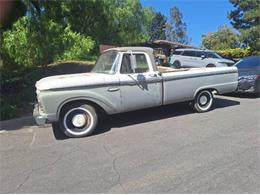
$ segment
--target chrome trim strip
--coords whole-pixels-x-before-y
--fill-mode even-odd
[[[212,76],[218,75],[229,74],[233,74],[238,72],[236,71],[230,71],[228,72],[211,73],[200,73],[196,75],[180,75],[176,76],[162,77],[164,82],[165,81],[179,80],[193,78],[201,77]]]

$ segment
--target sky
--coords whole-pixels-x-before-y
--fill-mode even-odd
[[[232,27],[230,21],[227,17],[228,12],[235,9],[234,8],[231,3],[227,0],[141,0],[141,4],[144,6],[150,6],[154,8],[156,12],[160,12],[165,16],[169,17],[170,9],[171,7],[176,6],[179,8],[183,16],[183,20],[187,26],[187,32],[188,36],[192,39],[191,45],[199,47],[201,44],[201,36],[209,32],[213,32],[217,31],[218,27],[225,25]]]

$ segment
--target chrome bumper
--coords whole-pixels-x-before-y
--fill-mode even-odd
[[[37,125],[43,125],[47,123],[47,116],[41,115],[39,112],[39,107],[37,103],[34,108],[33,115]]]

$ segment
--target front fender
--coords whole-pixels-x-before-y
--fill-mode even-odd
[[[111,93],[112,92],[109,93],[106,89],[98,88],[97,89],[81,90],[64,90],[50,91],[46,91],[41,95],[40,102],[41,100],[43,106],[46,113],[46,114],[50,116],[48,120],[51,122],[55,122],[58,120],[60,111],[62,107],[63,106],[71,101],[84,100],[90,101],[98,105],[105,110],[108,114],[112,114],[117,113],[121,111],[121,104],[120,93],[119,91]]]

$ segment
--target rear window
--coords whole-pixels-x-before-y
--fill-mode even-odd
[[[243,59],[238,62],[237,62],[236,66],[239,68],[247,68],[258,67],[259,69],[260,63],[260,56],[256,56],[252,57]]]

